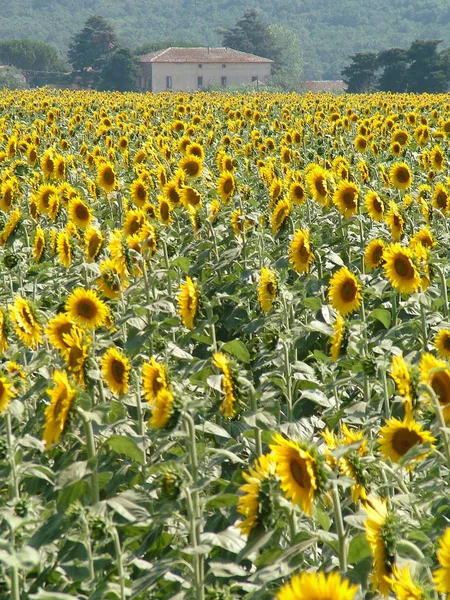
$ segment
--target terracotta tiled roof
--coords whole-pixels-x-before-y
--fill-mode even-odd
[[[304,84],[306,88],[310,91],[314,92],[323,91],[344,91],[347,89],[347,85],[344,81],[340,80],[320,80],[316,81],[305,81]]]
[[[171,48],[154,52],[139,57],[140,63],[225,63],[272,63],[272,60],[229,48]]]

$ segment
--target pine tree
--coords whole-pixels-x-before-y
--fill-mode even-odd
[[[112,27],[103,17],[97,16],[91,16],[87,20],[82,30],[74,36],[73,40],[69,47],[68,56],[70,62],[75,70],[81,71],[88,68],[97,69],[102,66],[105,57],[116,49],[117,43],[117,39]]]
[[[379,79],[378,86],[379,90],[383,91],[400,92],[406,91],[408,66],[408,53],[405,49],[393,48],[379,53],[377,57],[377,63],[378,67],[384,69]]]
[[[350,93],[367,93],[375,90],[376,86],[376,63],[377,57],[376,53],[370,52],[366,53],[358,53],[350,57],[352,63],[341,71],[345,82],[348,86],[347,91]]]
[[[137,89],[137,84],[139,73],[136,59],[131,50],[127,48],[121,48],[108,55],[100,72],[100,89],[105,90],[128,91],[133,91]]]

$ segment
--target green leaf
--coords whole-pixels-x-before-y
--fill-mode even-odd
[[[75,600],[74,596],[67,594],[63,593],[49,592],[42,590],[41,589],[38,593],[29,595],[29,600]]]
[[[202,541],[212,545],[213,546],[218,546],[234,554],[237,554],[245,547],[246,543],[245,539],[234,528],[230,528],[219,533],[207,532],[203,533],[202,537]]]
[[[212,509],[226,507],[230,507],[236,505],[239,497],[235,494],[227,493],[223,493],[225,494],[220,494],[211,498],[207,500],[205,505],[207,509]]]
[[[60,514],[51,515],[32,536],[28,542],[29,546],[38,549],[43,546],[52,542],[58,538],[61,538],[68,527],[68,522],[64,516]]]
[[[143,450],[139,447],[136,441],[131,437],[124,436],[115,434],[108,438],[107,443],[113,451],[119,454],[123,454],[140,464],[144,464],[144,454]]]
[[[241,361],[247,364],[250,362],[250,354],[247,348],[243,342],[239,340],[233,340],[224,344],[221,349],[223,351],[233,355]]]
[[[199,431],[204,431],[205,433],[228,439],[231,438],[230,434],[222,427],[216,424],[209,421],[206,421],[200,425],[197,425],[196,428]]]
[[[386,329],[389,329],[391,322],[391,314],[389,310],[382,308],[375,308],[370,314],[373,318],[379,321],[383,324]]]
[[[226,578],[233,577],[245,577],[249,574],[245,569],[234,563],[210,562],[210,573],[217,577],[222,577]]]
[[[355,564],[363,560],[371,555],[370,547],[367,541],[366,536],[363,532],[354,536],[351,541],[349,546],[348,557],[348,564]]]
[[[77,461],[72,464],[61,472],[59,474],[56,482],[55,489],[59,489],[66,488],[74,483],[78,482],[84,478],[88,471],[88,465],[87,461]]]
[[[190,267],[190,263],[189,259],[183,256],[178,257],[172,261],[172,266],[179,267],[186,275],[189,274]]]

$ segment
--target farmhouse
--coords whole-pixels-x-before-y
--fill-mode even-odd
[[[251,54],[242,52],[228,48],[171,48],[158,51],[139,57],[141,68],[140,86],[142,91],[160,92],[172,90],[177,91],[188,91],[201,90],[205,88],[225,88],[231,86],[265,84],[271,72],[273,61]]]

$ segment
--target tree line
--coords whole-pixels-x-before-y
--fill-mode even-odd
[[[78,87],[106,90],[131,91],[138,89],[139,70],[138,57],[147,53],[172,46],[193,46],[193,44],[180,41],[172,41],[153,42],[139,46],[134,51],[120,43],[112,25],[101,16],[92,16],[87,19],[82,30],[74,35],[68,49],[67,56],[61,56],[53,47],[48,44],[31,40],[8,40],[0,41],[0,65],[10,65],[13,69],[0,74],[0,87],[18,87],[50,85],[66,86],[75,83]],[[271,83],[283,89],[300,90],[302,83],[302,50],[298,38],[284,27],[268,24],[261,19],[257,10],[249,8],[232,28],[218,30],[222,38],[224,46],[272,59],[274,63],[272,79]],[[21,71],[23,75],[23,86],[19,85]]]
[[[342,75],[348,86],[347,91],[351,93],[366,93],[376,91],[423,93],[441,93],[447,91],[450,78],[450,49],[438,51],[438,46],[442,40],[414,40],[409,49],[393,48],[376,53],[372,52],[358,53],[350,57],[351,63],[342,70]]]

